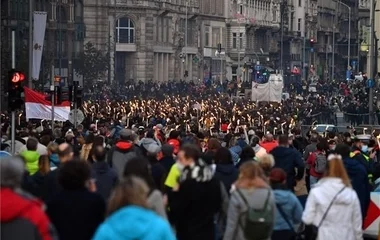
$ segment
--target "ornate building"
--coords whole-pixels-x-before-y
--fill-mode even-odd
[[[91,41],[104,48],[110,50],[111,55],[110,68],[110,81],[115,80],[122,84],[128,80],[141,81],[147,81],[152,80],[160,82],[175,79],[197,80],[200,67],[196,60],[200,54],[198,50],[198,27],[197,16],[199,8],[197,0],[186,1],[168,0],[163,1],[135,0],[121,0],[101,1],[85,0],[85,21],[87,30],[86,41]]]

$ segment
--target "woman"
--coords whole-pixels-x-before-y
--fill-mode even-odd
[[[272,188],[274,191],[276,206],[276,217],[275,221],[274,230],[272,234],[272,240],[291,240],[295,239],[295,232],[294,230],[295,224],[299,224],[301,220],[303,209],[301,204],[297,198],[292,192],[287,189],[286,179],[286,175],[285,171],[279,168],[275,168],[271,170],[269,178]]]
[[[216,179],[217,179],[223,183],[226,191],[229,192],[233,183],[237,180],[238,175],[238,171],[235,167],[232,160],[232,156],[230,152],[227,148],[220,148],[216,153],[215,155],[216,167],[214,175]]]
[[[228,210],[226,232],[225,230],[224,240],[248,240],[251,238],[246,233],[245,225],[247,226],[243,219],[243,216],[247,216],[247,212],[252,208],[257,209],[269,210],[272,220],[274,217],[274,212],[275,202],[273,193],[270,187],[264,179],[266,178],[263,171],[256,162],[250,161],[243,164],[240,168],[240,174],[234,186],[236,188],[231,194]],[[256,233],[261,235],[262,239],[270,239],[274,222],[269,222],[269,229],[265,229],[266,231],[262,229]]]
[[[175,237],[168,222],[163,219],[152,211],[148,209],[147,196],[149,188],[143,180],[137,177],[131,177],[129,176],[120,182],[111,196],[108,207],[108,218],[97,230],[92,240],[102,240],[106,239],[121,240],[127,239],[146,240],[154,240],[158,239],[163,240],[175,240]]]
[[[258,163],[259,165],[262,169],[263,170],[266,177],[269,177],[270,172],[273,167],[274,167],[275,163],[273,155],[269,154],[266,154],[258,158]]]
[[[145,181],[148,187],[148,197],[147,201],[149,207],[159,215],[166,219],[167,219],[167,215],[165,209],[165,204],[166,200],[164,200],[162,193],[155,187],[154,181],[151,175],[151,168],[149,162],[145,159],[138,158],[134,158],[126,163],[124,171],[124,177],[135,176],[139,177]]]
[[[325,177],[320,180],[311,191],[307,200],[305,210],[302,217],[303,222],[308,225],[313,225],[318,227],[318,239],[323,240],[333,240],[337,239],[352,240],[359,240],[363,239],[362,232],[362,219],[360,205],[358,197],[356,193],[352,188],[351,183],[344,166],[341,155],[330,154],[327,159],[328,161]]]
[[[49,158],[47,155],[41,155],[38,162],[38,171],[33,175],[31,177],[34,183],[36,184],[37,188],[38,189],[42,189],[44,185],[45,177],[50,171],[50,167]],[[34,194],[36,194],[36,197],[41,197],[42,195],[39,190],[39,192]]]
[[[244,162],[249,161],[254,161],[256,160],[255,156],[255,152],[252,147],[248,146],[247,146],[243,148],[241,155],[241,159],[237,165],[238,169]]]
[[[85,144],[82,147],[80,154],[80,159],[84,161],[85,161],[89,160],[89,156],[91,156],[90,153],[91,148],[92,150],[93,141],[94,143],[95,135],[93,133],[89,133],[89,136],[88,134],[85,140]]]
[[[50,162],[50,166],[51,170],[53,170],[59,166],[60,162],[59,158],[58,157],[58,144],[53,142],[52,142],[48,144],[47,148],[48,158]]]

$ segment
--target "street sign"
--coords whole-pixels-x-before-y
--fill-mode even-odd
[[[193,57],[193,62],[196,63],[200,62],[199,61],[199,58],[196,56]]]
[[[251,69],[249,69],[249,73],[252,73],[254,71]]]
[[[82,111],[78,109],[77,110],[73,110],[70,111],[69,116],[69,121],[73,124],[75,124],[75,121],[77,125],[80,124],[84,121],[85,117]],[[75,112],[75,111],[76,111],[76,115]],[[76,119],[73,118],[75,117]]]
[[[260,65],[256,65],[255,68],[256,71],[258,71],[262,68],[261,67]]]
[[[357,62],[354,60],[352,60],[351,64],[352,66],[356,66]]]
[[[373,88],[375,85],[375,81],[372,79],[368,79],[367,82],[367,87],[369,88]]]

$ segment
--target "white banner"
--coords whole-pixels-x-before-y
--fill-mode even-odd
[[[254,82],[252,84],[252,101],[259,102],[281,102],[282,98],[282,94],[283,84],[282,76],[271,74],[267,83],[261,84]]]
[[[47,18],[47,12],[34,11],[33,22],[33,47],[32,78],[34,80],[38,80],[40,71],[43,48],[45,34]]]

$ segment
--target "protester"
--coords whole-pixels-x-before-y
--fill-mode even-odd
[[[266,177],[269,177],[271,171],[275,164],[275,161],[273,155],[269,154],[265,154],[260,157],[257,158],[257,161],[259,165],[263,171]]]
[[[40,155],[37,151],[38,141],[37,139],[33,137],[29,137],[26,143],[26,148],[28,149],[24,151],[20,154],[23,159],[24,159],[26,164],[26,168],[30,175],[31,175],[35,174],[38,170],[38,163]]]
[[[52,170],[58,167],[60,162],[59,159],[57,152],[58,152],[58,144],[53,142],[52,142],[48,144],[47,147],[48,158],[50,162],[50,167]]]
[[[362,217],[360,207],[360,203],[356,193],[352,188],[351,183],[343,164],[342,156],[333,154],[328,156],[328,160],[327,171],[324,178],[321,179],[311,191],[307,200],[305,210],[303,214],[302,219],[305,224],[312,225],[318,227],[318,239],[334,239],[357,240],[363,239],[362,232]]]
[[[167,240],[175,240],[175,237],[168,222],[149,209],[147,202],[147,196],[149,189],[145,182],[143,180],[136,177],[128,177],[122,180],[115,190],[110,199],[108,206],[108,217],[104,223],[97,230],[93,240],[102,240],[106,239],[119,240],[133,239],[146,240],[154,240],[158,239]]]
[[[173,187],[172,191],[169,195],[169,206],[171,213],[174,218],[174,223],[176,230],[178,240],[205,239],[215,239],[214,222],[214,216],[219,211],[222,204],[220,185],[219,181],[213,178],[212,169],[204,163],[200,156],[200,152],[197,146],[190,144],[186,144],[180,148],[178,156],[178,161],[176,165],[180,168],[181,174],[178,184]]]
[[[231,194],[231,196],[228,210],[226,231],[223,240],[239,240],[260,239],[266,240],[271,238],[274,218],[275,200],[271,189],[267,182],[265,182],[265,177],[264,173],[257,163],[251,161],[243,164],[240,168],[239,178],[234,185],[235,190]],[[245,217],[248,218],[250,209],[261,209],[262,215],[259,217],[263,220],[253,219],[249,219],[250,223],[248,226],[247,218],[244,222]]]
[[[91,178],[91,171],[87,162],[74,160],[64,163],[60,168],[58,174],[58,181],[63,190],[50,200],[47,205],[47,214],[57,230],[60,240],[91,240],[97,228],[104,221],[105,207],[105,202],[101,196],[93,192],[95,183]]]
[[[301,204],[297,198],[292,192],[287,189],[286,178],[286,173],[281,168],[275,168],[271,170],[269,178],[271,186],[274,191],[276,207],[275,222],[271,240],[294,240],[297,234],[294,230],[297,224],[301,223],[302,219],[301,220],[303,209]]]
[[[306,163],[310,168],[309,169],[309,179],[310,187],[313,188],[317,182],[321,179],[326,169],[327,162],[326,151],[326,147],[322,142],[318,142],[316,146],[317,150],[309,155],[309,156]]]
[[[226,190],[229,194],[232,184],[237,180],[239,172],[238,171],[235,167],[233,163],[232,158],[230,151],[226,148],[219,148],[215,154],[216,169],[214,174],[215,178],[223,183]]]
[[[21,159],[15,158],[6,158],[0,160],[0,181],[1,185],[0,196],[1,201],[0,210],[1,232],[1,239],[28,240],[37,240],[41,239],[45,240],[52,239],[58,239],[56,233],[47,216],[43,211],[44,207],[42,203],[28,194],[20,190],[21,184],[23,177],[25,167]]]
[[[172,145],[168,144],[164,144],[162,147],[162,158],[159,162],[164,168],[166,173],[169,173],[171,168],[175,163],[174,157],[173,156],[174,152],[174,148]]]
[[[274,138],[272,134],[267,134],[265,137],[264,141],[259,145],[264,148],[268,153],[272,151],[274,148],[278,146],[278,144],[276,140]]]

